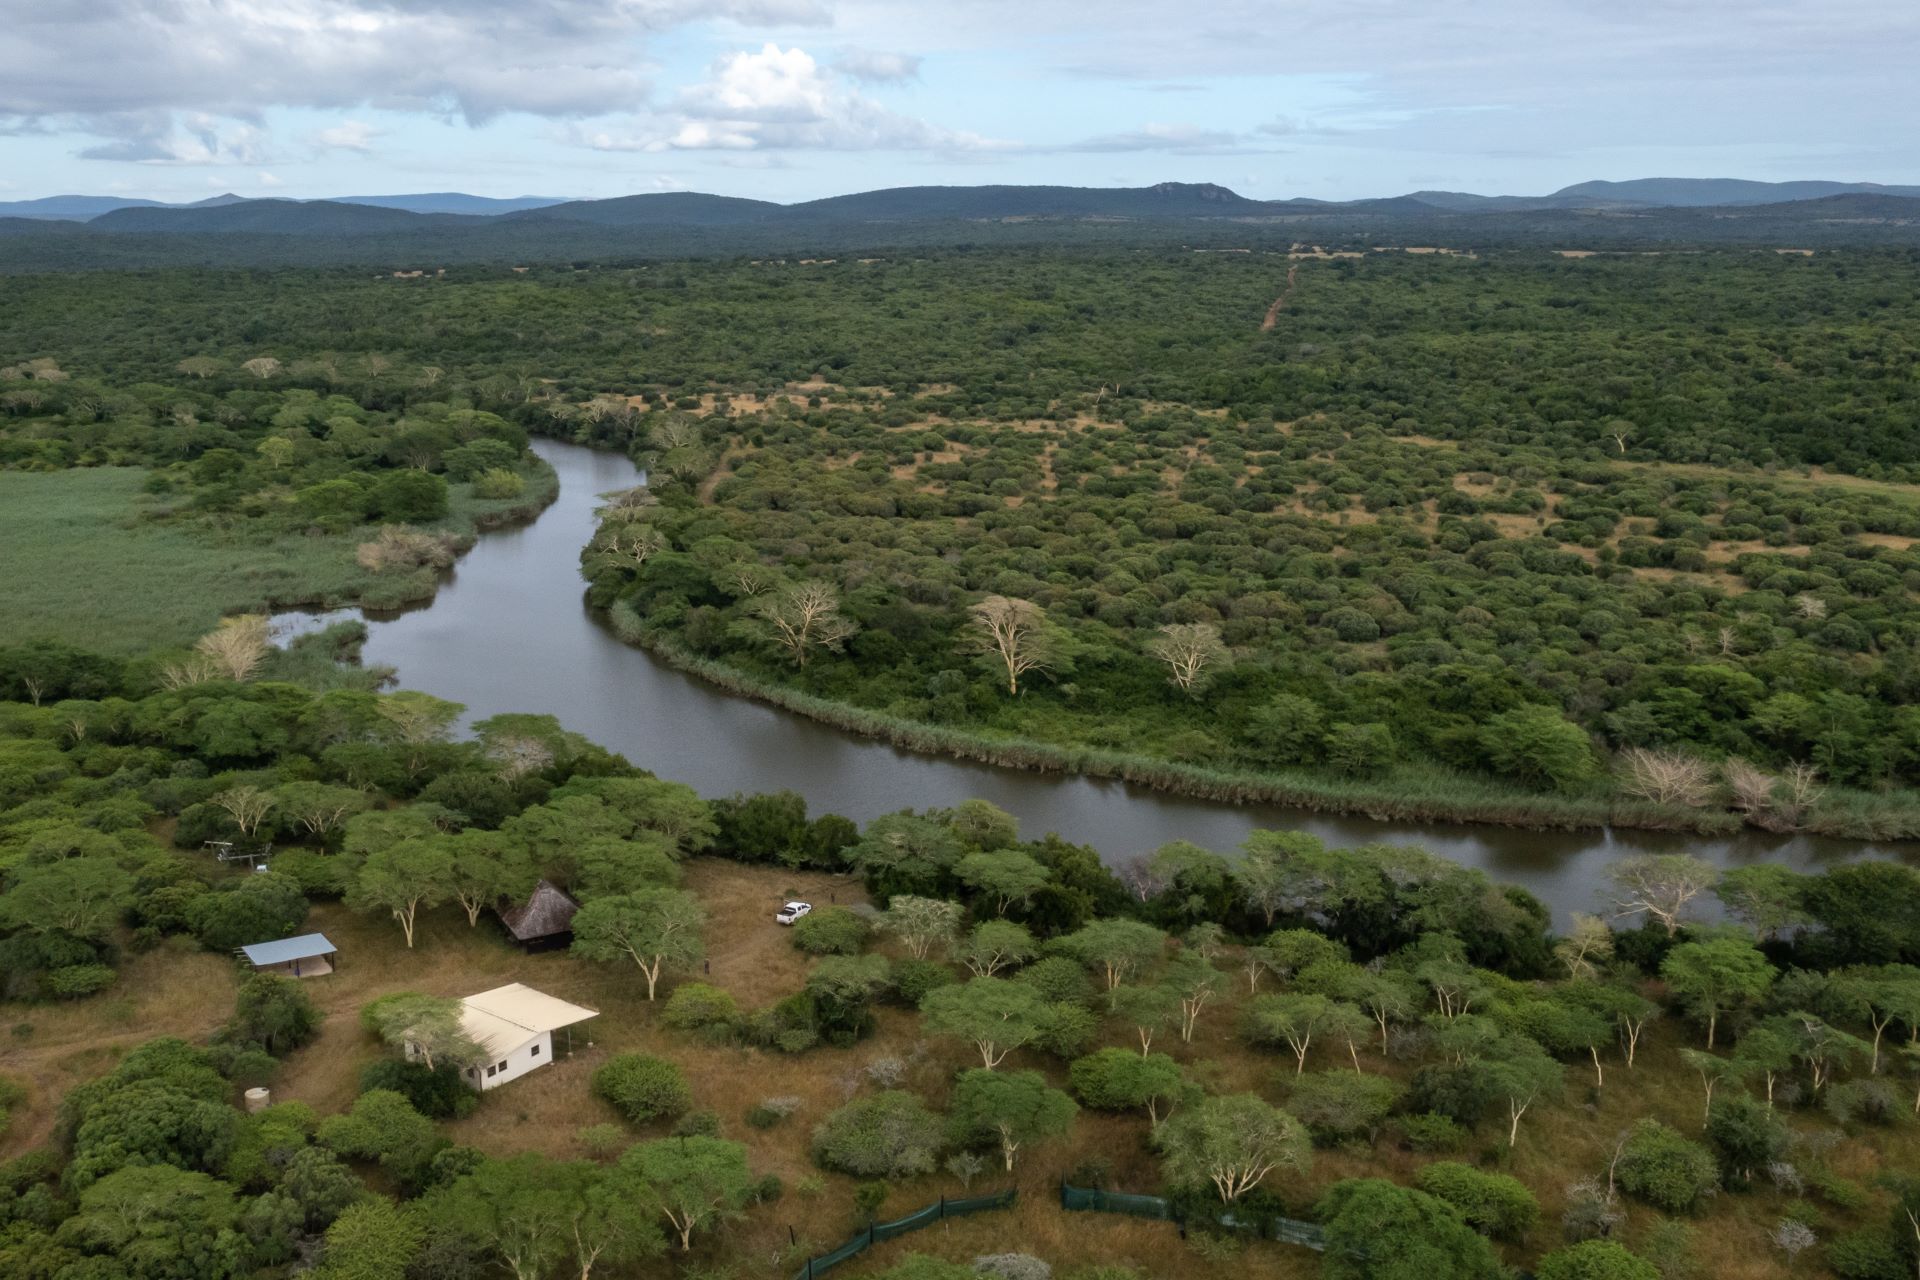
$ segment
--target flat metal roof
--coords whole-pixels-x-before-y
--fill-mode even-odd
[[[244,946],[239,949],[254,966],[268,966],[333,954],[338,950],[322,933],[311,933],[305,935]]]

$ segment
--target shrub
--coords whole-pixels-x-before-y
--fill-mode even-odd
[[[863,949],[871,932],[870,927],[859,915],[844,907],[832,907],[803,917],[791,929],[791,941],[796,948],[810,955],[855,955]]]
[[[643,1124],[662,1117],[679,1115],[691,1105],[690,1090],[678,1066],[662,1059],[640,1054],[622,1054],[611,1058],[594,1072],[591,1082],[592,1092],[614,1106],[630,1123]]]
[[[924,997],[935,989],[954,984],[957,980],[953,971],[946,965],[930,960],[917,960],[909,957],[898,962],[893,969],[893,993],[897,1002],[916,1009]]]
[[[1903,1102],[1885,1080],[1874,1078],[1860,1078],[1832,1085],[1827,1090],[1823,1106],[1836,1123],[1846,1126],[1866,1125],[1883,1126],[1890,1124],[1904,1112]]]
[[[1049,1003],[1090,1004],[1095,994],[1094,986],[1083,965],[1062,954],[1044,958],[1012,974],[1012,980],[1032,986]]]
[[[1344,1071],[1327,1071],[1298,1076],[1286,1072],[1285,1078],[1292,1086],[1285,1107],[1308,1127],[1317,1142],[1330,1143],[1362,1136],[1371,1138],[1401,1096],[1401,1089],[1394,1081],[1382,1076]]]
[[[617,1153],[627,1142],[626,1132],[619,1126],[608,1121],[582,1127],[576,1134],[576,1138],[588,1155],[596,1159],[605,1159]]]
[[[524,482],[518,474],[509,469],[496,467],[488,469],[473,480],[472,485],[474,495],[484,499],[510,499],[520,497],[524,489]]]
[[[751,1198],[758,1203],[772,1203],[778,1201],[784,1193],[784,1183],[777,1173],[768,1173],[759,1179],[754,1185]]]
[[[1527,1188],[1515,1178],[1502,1174],[1487,1173],[1458,1162],[1438,1162],[1420,1170],[1415,1183],[1423,1191],[1458,1208],[1467,1222],[1482,1234],[1509,1241],[1521,1239],[1540,1219],[1539,1205]]]
[[[1653,1264],[1635,1255],[1616,1242],[1608,1240],[1588,1240],[1556,1251],[1542,1258],[1535,1274],[1537,1280],[1661,1280],[1661,1274]]]
[[[401,1094],[420,1113],[434,1119],[462,1118],[472,1113],[478,1101],[478,1094],[465,1082],[457,1068],[444,1065],[430,1070],[423,1062],[389,1058],[369,1063],[359,1074],[359,1091],[364,1094],[376,1090],[388,1090]]]
[[[661,1013],[662,1024],[677,1030],[696,1032],[729,1032],[738,1024],[739,1012],[735,999],[728,991],[697,981],[676,987],[666,1001]]]
[[[1402,1117],[1398,1123],[1408,1145],[1416,1152],[1433,1153],[1457,1151],[1464,1147],[1469,1135],[1467,1130],[1448,1116],[1435,1113],[1425,1113]]]
[[[789,1095],[774,1098],[761,1098],[747,1114],[747,1123],[758,1129],[770,1129],[800,1109],[800,1099]]]
[[[863,1178],[905,1178],[933,1171],[944,1136],[944,1124],[915,1094],[891,1089],[855,1101],[835,1111],[814,1131],[812,1147],[814,1159],[825,1168]]]
[[[976,1275],[994,1277],[998,1280],[1051,1280],[1052,1268],[1044,1261],[1031,1255],[1020,1253],[999,1254],[978,1256],[973,1260],[973,1270]]]
[[[1787,1148],[1788,1133],[1783,1123],[1762,1103],[1746,1095],[1735,1095],[1715,1101],[1710,1111],[1704,1135],[1719,1161],[1723,1181],[1730,1187],[1744,1187],[1761,1171],[1776,1163]]]
[[[309,905],[300,884],[286,876],[271,872],[250,875],[227,890],[206,894],[195,899],[189,910],[191,930],[205,948],[227,955],[243,945],[295,935],[306,918]]]
[[[670,1131],[672,1137],[717,1137],[721,1128],[718,1115],[710,1110],[690,1111],[679,1118]]]
[[[45,986],[46,993],[57,999],[80,999],[96,994],[112,984],[117,975],[115,970],[103,964],[81,964],[52,969],[47,976]]]
[[[1841,1280],[1910,1280],[1912,1271],[1902,1256],[1900,1247],[1886,1231],[1869,1229],[1850,1232],[1836,1238],[1825,1249],[1825,1259],[1828,1267]]]
[[[1618,1168],[1618,1183],[1626,1192],[1668,1212],[1688,1212],[1715,1189],[1718,1181],[1716,1163],[1710,1151],[1656,1120],[1644,1119],[1634,1127],[1624,1146]]]

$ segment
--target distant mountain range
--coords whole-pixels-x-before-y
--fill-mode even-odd
[[[1731,179],[1652,178],[1621,182],[1587,181],[1538,198],[1435,191],[1352,201],[1254,200],[1215,184],[1166,183],[1140,188],[1085,188],[1050,186],[899,187],[790,204],[695,193],[657,193],[593,200],[564,200],[541,197],[498,199],[455,193],[342,197],[328,200],[250,199],[228,194],[186,205],[119,197],[61,196],[0,204],[0,218],[82,223],[97,231],[159,233],[246,233],[331,236],[459,229],[486,223],[564,223],[603,227],[689,227],[790,226],[1037,219],[1215,220],[1340,215],[1411,217],[1560,210],[1628,213],[1653,210],[1723,208],[1753,210],[1847,197],[1871,198],[1874,207],[1900,212],[1908,200],[1920,201],[1920,187],[1814,181],[1770,183]]]

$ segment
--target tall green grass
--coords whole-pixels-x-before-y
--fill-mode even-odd
[[[46,473],[0,472],[0,560],[4,560],[4,586],[0,588],[0,643],[51,639],[102,652],[125,654],[186,645],[213,627],[224,614],[305,606],[329,608],[352,604],[393,607],[430,598],[438,583],[432,572],[375,575],[356,564],[354,552],[365,533],[315,536],[257,531],[242,524],[226,530],[184,519],[163,522],[145,518],[144,471],[133,468],[95,468]],[[441,527],[465,535],[534,514],[554,498],[558,481],[543,462],[529,474],[526,492],[516,500],[490,501],[473,498],[466,485],[455,486],[450,514]]]

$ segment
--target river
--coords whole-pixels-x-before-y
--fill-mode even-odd
[[[1030,839],[1051,831],[1096,848],[1112,864],[1179,838],[1227,852],[1255,828],[1304,829],[1339,847],[1377,841],[1415,844],[1533,891],[1560,916],[1602,906],[1601,871],[1610,860],[1629,853],[1686,850],[1727,867],[1765,859],[1808,870],[1848,857],[1892,854],[1857,842],[1751,833],[1719,839],[1626,830],[1540,832],[1489,826],[1392,822],[1185,799],[1106,780],[1012,770],[907,752],[710,688],[617,639],[585,606],[577,554],[592,536],[597,495],[636,484],[640,474],[622,454],[539,440],[534,450],[555,468],[560,480],[559,498],[530,524],[484,534],[428,604],[396,615],[370,615],[364,661],[394,666],[401,686],[465,704],[469,720],[506,712],[543,712],[660,776],[689,784],[707,796],[792,789],[806,797],[811,813],[839,812],[859,822],[906,807],[941,807],[980,797],[1014,814]],[[312,615],[293,615],[289,622],[313,626]]]

